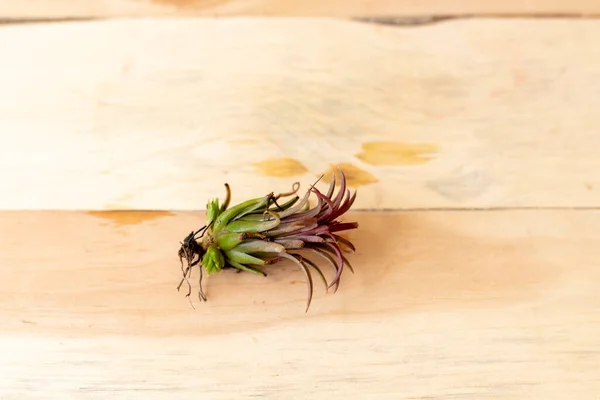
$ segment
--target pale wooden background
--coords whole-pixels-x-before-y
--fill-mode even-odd
[[[0,267],[0,399],[62,398],[343,399],[600,399],[600,254],[594,250],[600,237],[599,193],[600,91],[599,3],[590,1],[350,1],[344,2],[63,0],[23,2],[0,0]],[[361,224],[350,236],[359,249],[351,259],[357,273],[344,275],[339,293],[326,295],[319,285],[310,312],[304,315],[305,290],[302,273],[285,264],[271,269],[269,278],[224,273],[205,281],[209,303],[191,305],[175,288],[179,280],[178,243],[188,231],[202,224],[205,200],[223,194],[223,182],[230,182],[235,200],[289,189],[295,180],[305,186],[338,163],[348,170],[351,186],[359,191],[355,210],[347,216]],[[397,25],[360,21],[374,16]],[[440,16],[468,17],[428,23]]]
[[[394,18],[399,16],[412,17],[416,16],[465,15],[480,16],[484,15],[509,16],[554,16],[564,14],[578,16],[594,16],[600,13],[600,3],[594,0],[506,0],[502,1],[494,0],[481,1],[477,0],[336,0],[323,1],[319,0],[141,0],[32,0],[28,1],[0,0],[0,16],[8,19],[49,18],[82,18],[148,16],[156,17],[193,15],[198,16],[282,16],[373,17]]]

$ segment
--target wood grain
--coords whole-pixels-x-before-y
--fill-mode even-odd
[[[390,17],[424,15],[488,15],[492,14],[515,15],[545,15],[568,14],[581,15],[596,14],[600,13],[600,4],[592,0],[531,0],[527,1],[515,0],[496,1],[456,0],[452,1],[436,0],[411,1],[407,0],[305,0],[301,1],[287,0],[102,0],[44,0],[28,1],[0,0],[0,18],[59,18],[146,17],[191,16],[325,16],[348,17]]]
[[[223,196],[223,183],[232,184],[234,202],[273,191],[287,191],[297,179],[305,187],[334,165],[344,165],[353,187],[360,189],[356,209],[503,207],[596,207],[600,202],[600,162],[596,154],[600,144],[600,76],[600,25],[592,21],[552,20],[484,20],[454,21],[418,28],[403,28],[324,19],[235,19],[213,20],[179,19],[171,20],[133,20],[3,27],[0,31],[0,52],[3,56],[0,99],[0,131],[12,133],[0,136],[0,209],[203,209],[208,198]]]
[[[269,269],[269,278],[224,272],[205,281],[209,302],[201,304],[194,297],[195,310],[176,288],[180,275],[176,252],[179,240],[205,217],[202,213],[96,212],[0,212],[0,262],[3,278],[0,282],[0,396],[4,399],[114,396],[130,399],[202,396],[207,399],[246,398],[334,399],[353,398],[401,399],[458,397],[468,399],[594,399],[599,392],[600,344],[600,263],[593,249],[600,238],[600,211],[442,211],[350,214],[361,226],[351,236],[358,249],[351,259],[357,273],[344,275],[339,292],[326,295],[320,286],[308,314],[304,314],[305,290],[302,273],[285,265]]]

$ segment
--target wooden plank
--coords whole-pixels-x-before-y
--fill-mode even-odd
[[[306,187],[333,165],[344,165],[353,187],[360,189],[356,209],[500,207],[594,207],[600,204],[600,134],[600,78],[599,24],[592,21],[552,20],[464,20],[411,29],[326,19],[255,19],[177,20],[128,20],[50,25],[11,26],[0,29],[0,54],[4,54],[0,86],[0,132],[0,156],[0,209],[203,209],[208,198],[223,195],[223,182],[231,183],[235,202],[272,191],[286,191],[296,179]]]
[[[3,273],[0,288],[0,397],[4,399],[40,397],[59,398],[106,395],[135,399],[200,396],[204,399],[249,398],[323,399],[366,398],[389,399],[441,398],[506,399],[593,399],[600,390],[600,315],[600,259],[595,249],[600,237],[600,211],[429,211],[396,213],[353,213],[347,217],[360,222],[360,228],[349,235],[358,248],[351,257],[356,273],[344,275],[338,293],[325,295],[319,286],[309,313],[304,314],[305,290],[302,273],[286,265],[269,269],[270,277],[223,272],[204,281],[209,301],[193,309],[183,295],[175,290],[180,274],[176,252],[179,240],[205,217],[199,213],[0,212],[0,263]]]
[[[520,0],[490,1],[463,0],[459,1],[429,0],[416,1],[404,0],[331,0],[327,1],[313,0],[296,1],[291,0],[87,0],[83,2],[76,0],[42,0],[22,2],[11,0],[0,0],[0,18],[82,18],[170,16],[323,16],[350,17],[390,17],[424,15],[549,15],[565,14],[582,15],[596,14],[600,12],[600,4],[592,0],[530,0],[525,2]]]

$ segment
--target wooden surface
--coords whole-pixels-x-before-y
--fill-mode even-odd
[[[326,295],[319,286],[309,313],[304,315],[305,291],[302,273],[287,265],[269,269],[270,277],[227,273],[205,280],[209,302],[192,307],[176,287],[181,273],[176,254],[179,240],[205,216],[200,213],[164,213],[0,212],[0,263],[4,277],[0,282],[0,395],[1,399],[113,397],[132,399],[164,398],[243,399],[342,399],[351,398],[402,399],[428,398],[501,399],[595,399],[600,391],[599,367],[600,329],[600,261],[594,249],[600,239],[600,212],[596,211],[439,211],[349,214],[362,227],[350,235],[359,250],[351,257],[356,273],[344,275],[338,293]]]
[[[344,165],[353,187],[360,189],[356,209],[503,207],[596,207],[600,201],[600,115],[600,46],[600,24],[593,20],[454,20],[414,29],[328,19],[176,19],[168,20],[131,20],[12,26],[0,28],[0,52],[3,56],[0,98],[0,131],[14,134],[0,136],[0,194],[0,209],[158,209],[203,210],[207,199],[223,195],[223,182],[231,184],[235,201],[274,190],[286,191],[296,179],[305,187],[333,165]]]
[[[194,15],[199,16],[332,16],[341,17],[389,17],[441,15],[555,15],[559,14],[582,15],[597,15],[600,11],[600,4],[593,0],[527,0],[484,1],[470,0],[422,0],[418,1],[406,0],[305,0],[301,1],[289,0],[87,0],[40,0],[28,1],[0,0],[0,18],[26,19],[45,18],[88,18],[146,16],[162,17],[175,15],[180,16]]]
[[[600,254],[596,250],[600,237],[600,123],[599,110],[600,26],[595,19],[469,19],[406,27],[330,19],[240,18],[222,19],[162,18],[0,26],[0,271],[0,400],[39,398],[208,399],[466,399],[597,400],[600,392]],[[231,183],[234,201],[289,189],[295,180],[306,186],[335,164],[343,165],[359,197],[351,215],[361,226],[349,234],[358,250],[351,258],[356,274],[344,274],[339,292],[326,295],[318,281],[309,313],[305,314],[304,275],[287,264],[269,268],[269,277],[224,272],[204,280],[209,303],[190,302],[176,288],[182,271],[176,253],[185,234],[203,224],[206,200],[224,195],[223,182]],[[0,14],[10,18],[40,17],[152,15],[226,12],[299,14],[305,11],[336,14],[340,2],[278,2],[256,2],[204,3],[179,9],[141,1],[71,2],[0,2]],[[594,9],[592,2],[443,2],[446,13],[476,7],[493,11]],[[363,16],[405,4],[407,15],[442,2],[347,2],[345,12]]]

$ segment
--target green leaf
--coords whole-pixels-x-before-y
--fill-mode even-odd
[[[280,224],[280,219],[276,212],[269,211],[270,214],[276,218],[271,220],[257,221],[249,221],[239,220],[232,222],[227,225],[227,230],[231,232],[236,232],[240,233],[245,232],[255,233],[262,232],[272,229],[276,227]]]
[[[228,262],[232,261],[234,262],[246,264],[265,265],[265,261],[259,258],[253,256],[246,253],[234,250],[229,250],[224,252]]]
[[[303,240],[299,239],[282,238],[280,239],[275,239],[276,243],[277,243],[281,245],[286,249],[299,249],[304,247],[305,243]]]
[[[238,269],[258,274],[266,277],[267,275],[266,273],[258,268],[253,267],[244,265],[236,262],[234,261],[229,261],[229,264],[234,267]]]
[[[214,221],[219,215],[220,211],[219,200],[215,199],[210,201],[207,204],[207,225],[211,225],[209,224]]]
[[[265,215],[263,211],[259,211],[261,212],[250,214],[248,214],[240,218],[235,220],[235,222],[239,221],[260,222],[270,221],[274,219],[276,219],[270,214]]]
[[[248,210],[252,210],[260,208],[262,203],[263,208],[266,206],[267,199],[268,198],[264,197],[248,200],[230,208],[221,213],[215,222],[214,231],[219,232],[225,227],[230,220]]]
[[[205,268],[208,273],[211,274],[220,272],[223,267],[225,263],[225,259],[223,253],[213,244],[208,247],[206,252],[202,260],[202,264]]]
[[[243,241],[247,235],[240,233],[222,233],[216,236],[216,242],[218,246],[221,250],[229,250],[235,247]]]
[[[296,195],[295,197],[289,200],[285,203],[278,206],[274,206],[270,209],[271,211],[280,212],[288,209],[296,203],[299,199],[298,195],[297,197]]]
[[[242,252],[247,253],[276,253],[285,252],[284,246],[273,242],[262,240],[247,240],[233,248],[233,250]]]

